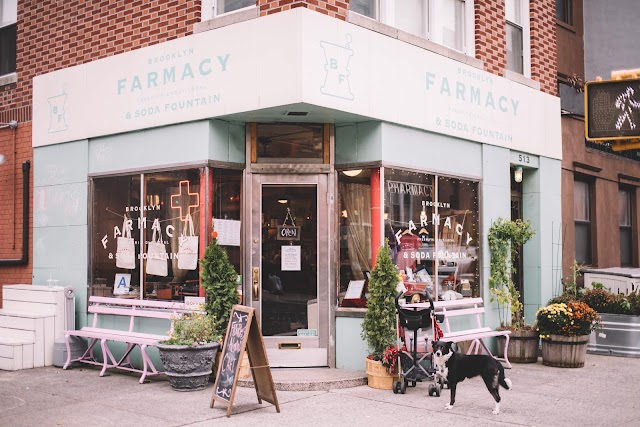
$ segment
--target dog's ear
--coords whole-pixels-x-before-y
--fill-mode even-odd
[[[454,343],[452,342],[446,342],[445,344],[445,348],[447,351],[447,353],[453,351],[453,347],[452,347]]]

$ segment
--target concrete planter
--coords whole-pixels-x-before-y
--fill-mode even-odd
[[[164,365],[169,382],[173,389],[179,391],[191,391],[203,389],[207,386],[212,370],[214,362],[220,343],[210,343],[196,346],[180,345],[170,345],[158,344],[160,357]]]
[[[599,313],[601,320],[601,327],[591,333],[587,349],[587,353],[632,357],[640,357],[640,316],[636,316],[619,314]]]

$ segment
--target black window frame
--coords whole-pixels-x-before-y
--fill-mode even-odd
[[[15,23],[0,28],[0,76],[11,74],[16,72],[17,52],[17,24]]]
[[[572,0],[556,0],[556,19],[559,21],[572,26],[573,24],[573,15],[572,17],[573,9],[573,4]]]

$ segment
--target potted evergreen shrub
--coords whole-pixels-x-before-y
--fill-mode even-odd
[[[367,302],[367,311],[364,318],[362,334],[362,338],[366,340],[369,350],[369,354],[366,360],[366,368],[369,386],[374,388],[391,390],[395,379],[397,379],[397,373],[393,371],[389,372],[387,367],[394,367],[389,364],[383,366],[383,356],[388,349],[396,347],[397,339],[397,327],[395,303],[396,288],[401,278],[392,261],[387,239],[385,244],[378,252],[375,266],[372,270],[368,286],[369,294]]]
[[[223,337],[226,332],[232,307],[236,304],[240,303],[237,287],[237,277],[238,275],[230,261],[226,250],[218,244],[217,237],[217,232],[212,231],[211,240],[200,263],[201,269],[201,285],[204,290],[206,299],[205,308],[206,313],[215,319],[216,333]],[[247,364],[246,353],[242,363]],[[219,350],[221,353],[222,347]]]
[[[534,234],[530,221],[515,220],[515,221],[499,218],[492,225],[489,230],[488,238],[491,255],[490,262],[490,273],[489,282],[491,297],[490,302],[497,301],[501,325],[498,329],[511,331],[509,347],[507,351],[507,357],[510,362],[521,363],[537,363],[539,338],[536,329],[525,321],[524,314],[524,307],[520,300],[520,294],[512,278],[516,267],[514,262],[517,257],[519,248],[530,240]],[[497,337],[497,355],[503,356],[506,337]]]
[[[202,312],[187,314],[174,321],[174,328],[169,339],[157,344],[159,351],[160,357],[164,365],[167,377],[172,388],[178,391],[193,391],[205,388],[212,373],[213,361],[220,347],[221,335],[217,332],[218,328],[213,317]]]

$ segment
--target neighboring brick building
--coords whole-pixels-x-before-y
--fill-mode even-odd
[[[357,367],[364,346],[359,337],[359,315],[344,307],[343,299],[371,269],[379,245],[389,236],[396,265],[414,269],[404,273],[432,281],[434,295],[488,296],[488,228],[499,216],[531,219],[537,234],[526,247],[519,280],[528,319],[551,295],[557,265],[546,254],[559,249],[561,156],[554,0],[462,0],[410,2],[367,0],[212,0],[176,1],[18,2],[15,18],[0,28],[16,28],[15,70],[0,77],[0,122],[18,121],[18,129],[0,129],[0,153],[11,153],[14,136],[18,155],[0,167],[1,200],[20,199],[20,162],[33,160],[29,262],[27,266],[0,267],[0,284],[23,282],[43,284],[49,277],[76,288],[78,325],[85,323],[87,295],[112,295],[115,281],[125,279],[132,294],[146,298],[177,299],[198,294],[199,273],[179,262],[183,240],[178,238],[192,218],[203,254],[214,219],[219,220],[228,254],[241,277],[244,303],[257,308],[273,365]],[[152,228],[161,233],[168,258],[168,274],[160,274],[147,263]],[[0,220],[3,237],[20,225],[21,203],[16,203],[15,213]],[[23,241],[17,237],[0,242],[1,257],[16,258]],[[124,230],[130,227],[134,257],[123,262]],[[488,308],[487,322],[499,323],[496,306]],[[302,350],[294,353],[277,350],[291,344]],[[521,172],[522,183],[514,183],[514,171]]]
[[[558,75],[562,112],[563,152],[562,169],[563,215],[563,276],[569,278],[574,260],[589,270],[616,267],[631,268],[640,266],[638,225],[640,221],[640,199],[638,191],[640,184],[640,149],[613,151],[611,145],[604,140],[601,144],[585,140],[585,114],[583,85],[585,81],[594,81],[599,76],[605,80],[611,80],[611,71],[640,68],[636,43],[638,32],[635,18],[640,15],[640,3],[630,0],[621,2],[613,9],[604,3],[563,0],[559,3],[558,32]]]

